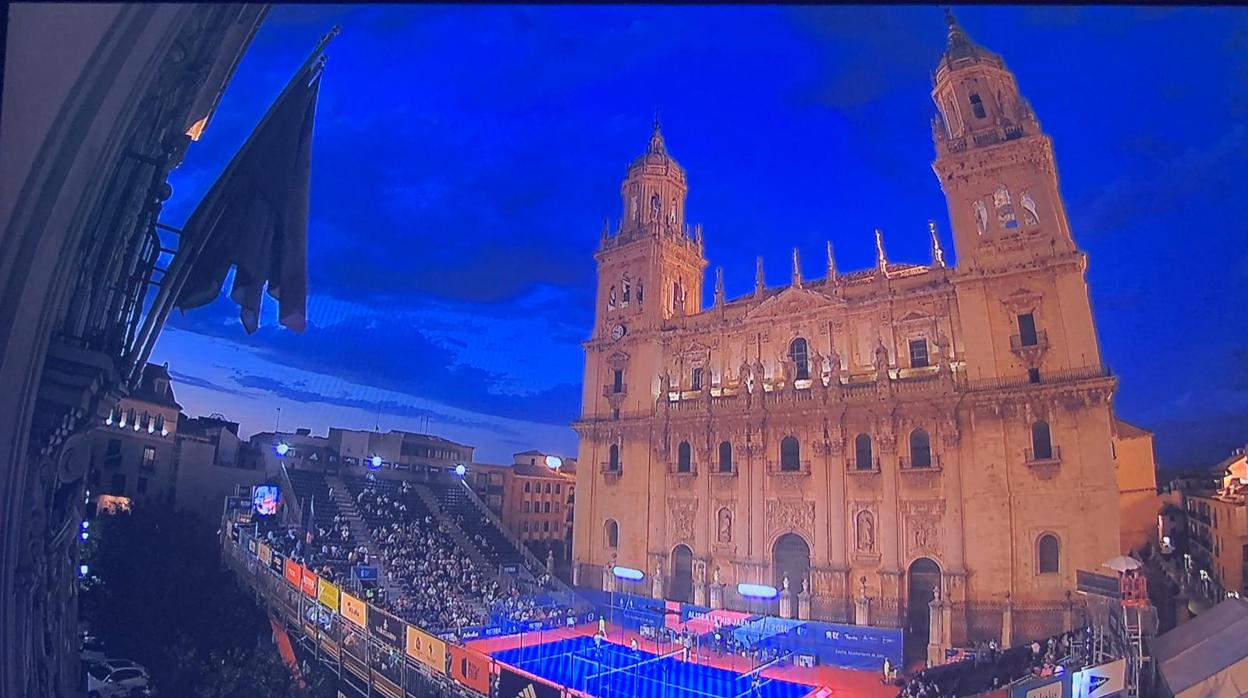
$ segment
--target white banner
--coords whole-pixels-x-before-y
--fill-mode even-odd
[[[1120,659],[1109,663],[1090,668],[1077,672],[1073,675],[1073,692],[1074,698],[1099,698],[1111,696],[1125,689],[1126,659]]]

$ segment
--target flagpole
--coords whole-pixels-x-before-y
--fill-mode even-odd
[[[127,383],[133,380],[146,362],[155,343],[155,337],[163,327],[189,275],[190,270],[202,252],[207,242],[207,235],[197,240],[188,241],[180,234],[179,248],[162,279],[160,289],[136,341],[140,352],[129,368]],[[270,106],[268,110],[211,188],[199,205],[213,195],[218,183],[224,180],[238,166],[238,154],[245,152],[272,117],[277,108],[309,71],[322,69],[327,61],[323,51],[341,32],[340,26],[334,25],[318,42],[312,52]]]

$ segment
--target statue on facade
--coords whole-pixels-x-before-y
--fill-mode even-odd
[[[738,387],[748,391],[750,382],[750,365],[744,358],[738,370]]]
[[[758,392],[760,393],[764,391],[765,372],[765,368],[760,358],[755,360],[752,371],[752,375],[754,386],[754,392]]]
[[[730,543],[732,540],[732,523],[730,511],[726,507],[720,509],[718,517],[718,541],[721,543]]]
[[[829,368],[829,385],[840,384],[841,359],[834,346],[830,348],[830,352],[827,357],[827,361]]]
[[[665,369],[660,375],[660,397],[666,399],[668,394],[671,390],[671,378],[668,372]]]
[[[889,356],[888,351],[880,337],[874,351],[873,360],[873,365],[878,379],[883,380],[887,380],[889,376]]]
[[[870,511],[864,510],[857,515],[857,542],[859,551],[869,553],[874,551],[874,526],[873,517]]]
[[[807,577],[802,579],[801,594],[809,594],[809,578]]]
[[[719,566],[715,566],[713,572],[713,582],[716,586],[720,584],[720,573]]]
[[[811,378],[815,386],[823,386],[823,376],[825,368],[825,357],[816,349],[813,353],[810,359],[811,365]]]

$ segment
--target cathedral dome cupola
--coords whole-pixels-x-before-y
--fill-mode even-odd
[[[951,9],[945,8],[945,19],[948,29],[948,39],[947,46],[938,67],[938,72],[956,70],[963,67],[983,63],[988,63],[1004,70],[1004,61],[1000,56],[974,43],[958,22]]]
[[[631,176],[643,170],[668,174],[673,174],[683,179],[684,172],[680,165],[670,155],[666,149],[665,141],[661,132],[660,123],[656,115],[653,125],[653,130],[645,153],[635,159],[629,166],[629,175]]]

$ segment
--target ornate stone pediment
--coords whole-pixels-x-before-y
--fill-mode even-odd
[[[777,499],[766,501],[766,514],[767,526],[769,530],[786,530],[792,532],[803,532],[809,536],[813,531],[815,514],[814,502],[797,499]]]
[[[807,314],[814,310],[838,307],[838,303],[828,296],[813,290],[802,288],[789,287],[761,303],[745,315],[746,322],[761,319],[773,319]]]
[[[1013,313],[1021,313],[1033,310],[1038,306],[1042,298],[1041,294],[1026,288],[1020,288],[1001,299],[1001,303]]]
[[[931,314],[918,310],[911,310],[896,321],[899,323],[909,323],[930,321],[933,317]]]
[[[673,498],[668,500],[670,532],[673,541],[691,541],[694,536],[694,524],[698,507],[698,500],[694,498]]]

